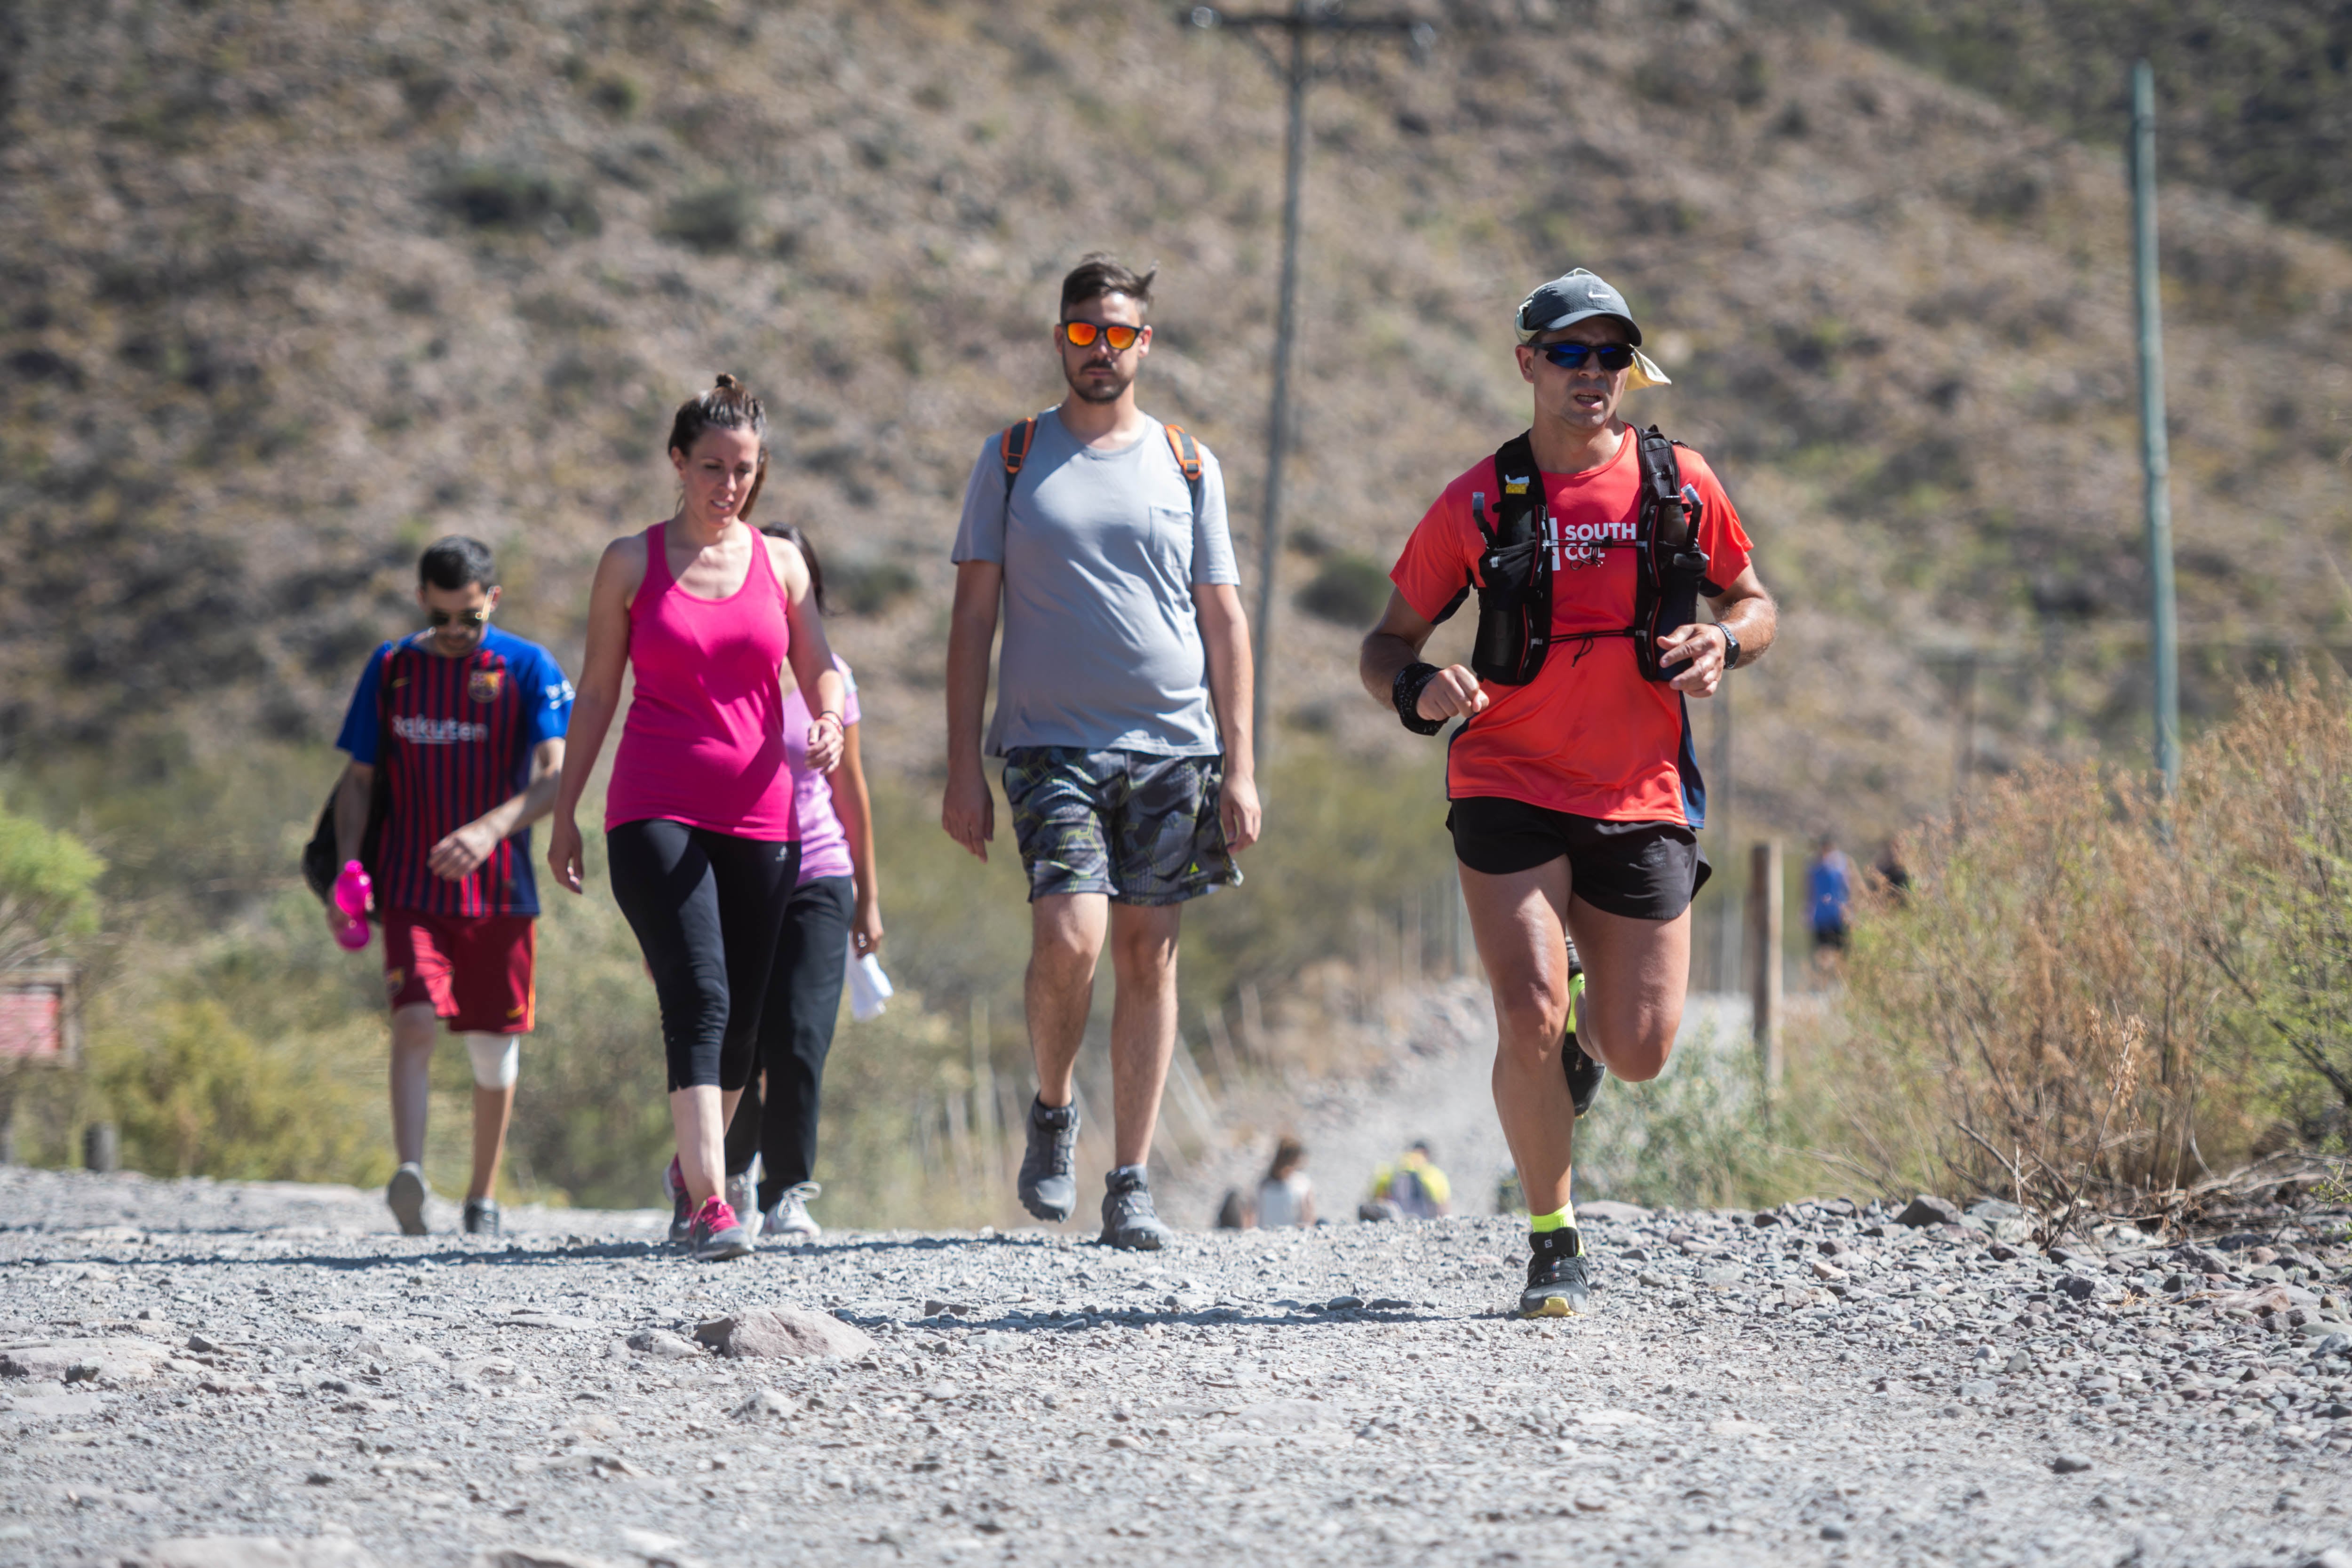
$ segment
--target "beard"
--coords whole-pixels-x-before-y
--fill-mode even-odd
[[[1087,378],[1084,373],[1093,366],[1082,366],[1076,373],[1065,366],[1066,380],[1074,395],[1086,404],[1103,405],[1117,401],[1131,387],[1134,377],[1131,373],[1121,376],[1114,364],[1108,381]]]

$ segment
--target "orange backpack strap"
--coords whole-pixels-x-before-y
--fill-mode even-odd
[[[1171,451],[1192,493],[1193,512],[1197,521],[1201,510],[1203,468],[1197,442],[1179,426],[1166,425],[1163,428]]]
[[[1013,484],[1024,464],[1033,443],[1038,417],[1033,416],[1006,428],[1001,433],[998,443],[1005,475],[1006,496],[1009,500]]]

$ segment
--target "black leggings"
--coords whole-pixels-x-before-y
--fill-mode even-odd
[[[790,897],[759,1026],[759,1053],[765,1082],[755,1078],[740,1101],[727,1137],[727,1170],[737,1174],[750,1168],[755,1151],[761,1157],[763,1173],[758,1200],[762,1210],[772,1208],[788,1188],[811,1178],[816,1149],[821,1082],[839,1013],[855,901],[854,878],[839,876],[814,879],[799,886]]]
[[[799,844],[747,839],[662,818],[621,824],[607,832],[609,874],[615,899],[636,935],[657,993],[671,1091],[710,1084],[730,1091],[742,1089],[751,1075],[761,1006],[776,948],[777,932],[797,873]]]

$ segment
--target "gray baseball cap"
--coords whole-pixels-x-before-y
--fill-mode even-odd
[[[1643,336],[1622,294],[1597,275],[1580,267],[1536,289],[1518,305],[1514,323],[1523,344],[1544,331],[1555,330],[1594,316],[1611,316],[1624,321],[1631,343],[1639,346]]]

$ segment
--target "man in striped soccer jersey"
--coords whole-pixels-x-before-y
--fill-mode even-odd
[[[463,1037],[474,1067],[473,1162],[463,1221],[468,1234],[499,1233],[495,1184],[515,1094],[521,1037],[533,1028],[536,892],[528,825],[548,813],[558,791],[573,689],[547,649],[488,626],[501,595],[490,550],[474,539],[452,535],[432,544],[420,559],[418,597],[431,626],[381,647],[368,660],[337,743],[351,758],[336,799],[338,864],[362,858],[378,767],[388,770],[387,801],[375,847],[373,910],[384,935],[385,982],[392,1011],[391,1105],[399,1167],[385,1195],[405,1235],[425,1234],[423,1158],[436,1024]]]

